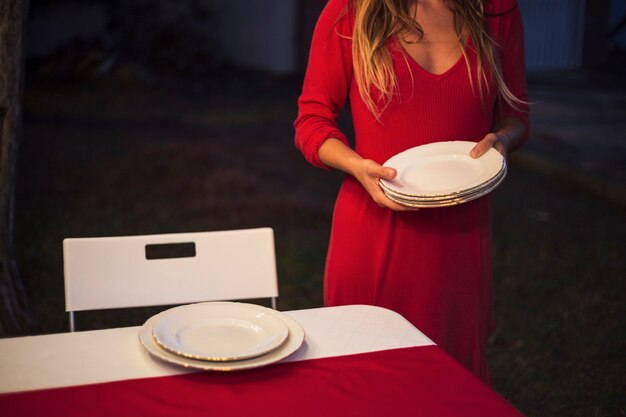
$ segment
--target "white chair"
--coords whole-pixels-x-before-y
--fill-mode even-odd
[[[70,330],[74,331],[74,311],[103,309],[181,304],[204,301],[231,300],[270,298],[275,310],[278,290],[273,230],[268,228],[225,231],[93,238],[68,238],[63,241],[65,295],[65,309],[69,314]]]

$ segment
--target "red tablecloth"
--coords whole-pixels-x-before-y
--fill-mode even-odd
[[[143,416],[230,416],[299,416],[325,417],[336,416],[382,416],[441,417],[464,416],[489,417],[521,417],[520,413],[492,390],[464,369],[436,346],[425,346],[280,364],[254,370],[229,373],[202,372],[173,376],[133,380],[0,395],[0,409],[3,416]]]

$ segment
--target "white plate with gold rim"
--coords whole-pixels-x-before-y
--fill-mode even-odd
[[[297,351],[303,343],[305,335],[304,331],[300,325],[294,320],[288,316],[279,312],[275,312],[276,316],[282,320],[288,329],[288,336],[284,343],[277,348],[263,355],[247,359],[236,361],[220,361],[216,362],[184,357],[164,349],[157,343],[153,336],[153,326],[160,320],[159,313],[146,321],[139,331],[139,338],[140,342],[150,355],[158,359],[171,364],[187,368],[211,371],[235,371],[256,368],[269,365],[280,361]]]
[[[493,178],[477,187],[457,193],[454,193],[443,196],[430,196],[426,197],[420,196],[411,196],[402,194],[387,188],[381,181],[380,185],[383,191],[388,197],[392,197],[399,200],[411,201],[419,203],[436,205],[440,203],[468,198],[473,195],[483,193],[484,189],[492,190],[494,185],[499,185],[503,180],[507,173],[507,167],[504,163],[501,171]]]
[[[289,334],[288,328],[274,310],[253,304],[230,302],[206,302],[175,307],[159,314],[159,318],[152,326],[153,337],[162,348],[183,357],[209,361],[233,361],[247,359],[265,354],[277,348],[285,342]]]
[[[473,158],[468,154],[477,143],[468,141],[437,142],[411,148],[392,157],[382,165],[396,169],[398,175],[392,180],[381,180],[382,185],[389,189],[401,195],[427,197],[444,196],[473,189],[487,182],[498,174],[502,169],[504,162],[503,156],[495,149],[490,149],[479,158]]]
[[[401,198],[391,194],[386,193],[387,197],[398,204],[414,208],[431,208],[452,206],[462,204],[484,196],[494,190],[504,179],[506,175],[506,169],[504,174],[497,180],[487,187],[482,188],[470,194],[465,195],[461,197],[455,197],[434,202],[432,201],[421,201],[413,199]]]

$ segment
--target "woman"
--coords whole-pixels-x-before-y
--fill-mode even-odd
[[[528,124],[521,18],[515,0],[330,0],[319,18],[314,34],[296,122],[296,144],[310,162],[317,167],[338,169],[347,173],[336,202],[325,272],[325,305],[374,304],[399,312],[471,371],[489,383],[490,377],[486,359],[487,340],[492,329],[490,205],[488,196],[453,207],[411,210],[388,199],[378,185],[379,178],[392,179],[396,172],[380,165],[390,157],[409,148],[438,141],[460,140],[477,142],[470,155],[477,158],[493,146],[504,155],[520,146],[527,136]],[[349,98],[355,134],[353,147],[337,125],[337,118]]]

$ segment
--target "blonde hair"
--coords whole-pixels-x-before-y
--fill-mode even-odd
[[[410,11],[411,2],[406,0],[351,0],[356,10],[352,42],[352,52],[355,77],[360,94],[366,106],[378,120],[397,91],[397,83],[390,52],[386,45],[388,40],[396,36],[402,36],[410,32],[423,36],[423,31],[419,23],[412,18]],[[477,58],[475,79],[477,80],[479,93],[482,99],[483,89],[490,90],[485,69],[485,64],[489,67],[496,87],[498,100],[516,108],[525,103],[514,95],[507,86],[502,75],[495,42],[487,32],[484,20],[485,16],[483,0],[447,0],[447,4],[453,13],[455,30],[468,70],[470,82],[474,89],[474,78],[471,73],[470,61],[467,52],[467,38],[462,37],[465,30],[473,42]],[[370,87],[374,87],[381,93],[376,103],[372,96]]]

